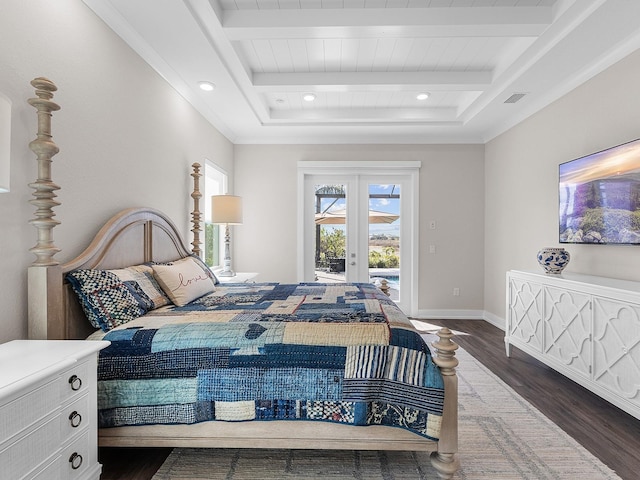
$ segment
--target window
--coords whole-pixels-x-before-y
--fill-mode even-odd
[[[227,193],[228,178],[226,173],[212,162],[206,159],[204,173],[205,182],[204,189],[204,257],[205,263],[211,267],[217,267],[221,265],[223,243],[220,237],[220,226],[211,223],[211,196]]]

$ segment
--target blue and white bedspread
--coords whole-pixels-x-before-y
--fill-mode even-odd
[[[127,425],[193,423],[212,420],[235,421],[262,420],[315,420],[357,425],[386,425],[404,428],[431,439],[439,437],[444,395],[442,378],[428,347],[399,308],[375,286],[368,284],[234,284],[218,287],[214,292],[183,307],[165,306],[103,335],[112,344],[100,353],[98,372],[99,427],[111,427]]]

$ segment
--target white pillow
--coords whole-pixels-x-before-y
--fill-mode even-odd
[[[166,265],[156,264],[153,265],[154,276],[164,291],[176,306],[183,306],[196,299],[215,290],[214,281],[209,274],[192,257],[187,257],[183,259]]]

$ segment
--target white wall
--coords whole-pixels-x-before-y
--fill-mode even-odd
[[[505,272],[511,269],[539,270],[535,255],[542,246],[558,246],[558,165],[569,160],[640,137],[640,50],[631,55],[538,113],[487,144],[485,158],[486,171],[485,204],[485,308],[496,321],[503,322],[505,317]],[[572,258],[567,271],[640,281],[640,246],[567,245]]]
[[[297,164],[298,160],[313,161],[423,161],[420,173],[420,222],[419,257],[420,286],[418,307],[422,314],[475,315],[483,308],[484,196],[484,146],[477,145],[235,145],[235,194],[243,196],[244,214],[244,225],[234,227],[234,268],[239,271],[260,271],[259,281],[295,282],[297,254]],[[429,220],[436,220],[437,230],[428,230]],[[428,244],[436,244],[436,254],[428,254]],[[460,297],[452,296],[454,286],[460,288]]]
[[[29,83],[35,77],[44,76],[55,82],[59,89],[53,99],[63,108],[53,116],[53,138],[61,150],[53,159],[53,181],[62,188],[57,193],[61,205],[54,210],[61,224],[54,231],[55,244],[63,250],[55,257],[63,262],[77,255],[104,222],[120,209],[135,206],[148,206],[164,211],[176,222],[190,242],[189,221],[191,187],[190,164],[210,158],[233,174],[233,145],[206,121],[79,0],[2,0],[0,25],[0,89],[12,102],[11,169],[11,193],[0,194],[0,307],[0,342],[26,337],[27,313],[26,282],[27,267],[36,258],[27,251],[36,243],[36,229],[28,223],[36,209],[28,203],[33,191],[26,185],[37,178],[35,155],[27,147],[37,131],[35,109],[25,102],[35,94]]]

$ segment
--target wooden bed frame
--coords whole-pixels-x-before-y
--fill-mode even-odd
[[[54,219],[53,207],[57,206],[54,191],[60,188],[51,181],[51,158],[59,151],[51,137],[51,114],[60,107],[51,101],[56,86],[47,79],[37,78],[32,81],[37,97],[29,100],[38,112],[38,135],[29,145],[38,160],[38,179],[30,185],[35,191],[31,203],[37,207],[36,216],[31,222],[38,229],[38,243],[30,250],[38,257],[28,269],[29,337],[36,339],[84,339],[93,331],[69,285],[64,280],[65,273],[80,268],[121,268],[151,261],[170,261],[200,252],[199,165],[193,165],[194,190],[192,194],[194,209],[192,216],[194,238],[192,252],[186,247],[175,224],[161,212],[147,208],[133,208],[122,211],[104,225],[84,252],[67,263],[61,264],[53,257],[59,250],[53,243],[53,229],[59,222]],[[377,426],[355,427],[323,422],[287,421],[253,422],[228,422],[212,421],[188,425],[155,425],[99,429],[99,446],[160,447],[274,448],[339,449],[432,451],[431,461],[441,479],[451,479],[459,465],[457,456],[458,434],[458,390],[455,351],[458,347],[451,339],[453,335],[447,328],[438,331],[439,340],[433,343],[434,361],[441,369],[445,386],[445,401],[440,441],[434,442],[399,428]]]

